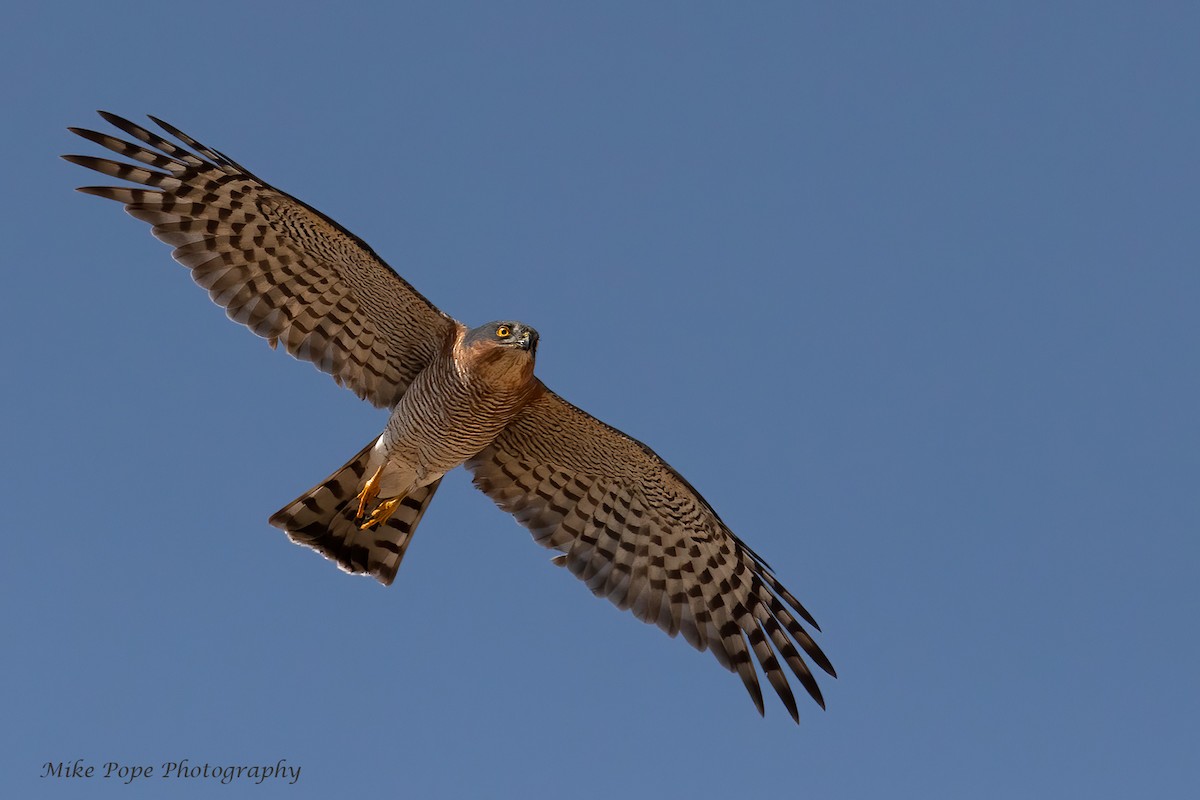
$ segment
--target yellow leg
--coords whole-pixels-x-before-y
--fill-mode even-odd
[[[360,519],[365,516],[367,508],[379,493],[380,487],[380,478],[384,467],[381,465],[370,479],[366,481],[358,495],[359,503],[356,518]]]
[[[360,530],[365,530],[376,525],[382,525],[391,517],[395,510],[403,499],[403,496],[398,496],[384,500],[379,503],[367,521],[360,526]]]

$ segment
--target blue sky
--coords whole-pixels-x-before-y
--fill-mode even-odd
[[[1197,786],[1200,434],[1197,48],[1194,4],[1010,4],[396,3],[390,11],[221,2],[180,10],[160,4],[31,4],[8,11],[0,48],[6,116],[5,337],[11,356],[5,394],[4,727],[0,784],[21,796],[211,796],[205,780],[41,780],[45,761],[301,765],[295,786],[234,784],[227,795],[306,797],[385,790],[407,797],[805,796],[958,798],[1187,796]],[[595,599],[459,473],[445,480],[392,588],[341,573],[265,524],[270,513],[340,465],[383,427],[385,416],[227,320],[138,222],[71,187],[96,180],[56,155],[99,150],[65,132],[66,125],[100,126],[92,109],[163,117],[357,232],[434,303],[471,325],[499,317],[522,318],[540,329],[539,375],[567,398],[652,445],[695,485],[816,616],[840,679],[823,683],[829,710],[802,705],[799,728],[772,698],[761,720],[737,680],[714,660]]]

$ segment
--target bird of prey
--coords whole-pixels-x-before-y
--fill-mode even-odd
[[[741,678],[761,715],[764,701],[751,654],[795,721],[800,717],[782,662],[822,708],[822,693],[801,652],[832,677],[835,669],[801,622],[820,627],[759,556],[733,534],[696,490],[650,448],[563,400],[533,375],[539,333],[524,322],[500,319],[471,329],[436,308],[357,237],[320,211],[264,182],[233,160],[155,117],[149,118],[176,142],[117,115],[99,114],[133,141],[82,128],[70,130],[130,161],[69,154],[66,160],[138,187],[88,186],[79,191],[117,201],[151,228],[227,315],[298,359],[307,360],[375,406],[391,410],[385,429],[338,470],[269,518],[293,540],[322,554],[347,572],[371,575],[384,584],[391,584],[415,530],[446,472],[462,464],[473,474],[474,484],[528,529],[537,543],[558,553],[551,559],[584,581],[593,593],[711,654]]]

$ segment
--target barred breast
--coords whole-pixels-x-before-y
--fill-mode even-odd
[[[532,377],[532,357],[520,350],[493,345],[463,346],[463,330],[459,330],[440,358],[435,358],[417,377],[396,406],[372,454],[369,470],[385,464],[380,480],[380,497],[401,495],[428,484],[486,448],[536,394],[541,384]]]

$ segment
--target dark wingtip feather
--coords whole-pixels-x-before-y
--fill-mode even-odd
[[[169,134],[194,147],[200,144],[194,140],[185,133],[176,127],[153,115],[146,115],[149,119]]]
[[[836,671],[829,659],[815,642],[809,641],[810,646],[804,646],[806,652],[819,667],[833,678],[837,677]]]
[[[812,699],[823,709],[825,708],[825,701],[819,685],[810,670],[807,675],[797,677]]]
[[[755,685],[753,690],[750,693],[760,716],[765,718],[765,703],[760,689]]]
[[[781,701],[795,723],[799,724],[799,715],[798,706],[794,695],[778,664],[774,663],[772,670],[766,673],[768,678]],[[764,670],[768,669],[764,665]]]
[[[134,124],[128,120],[114,113],[102,110],[97,110],[96,113],[105,120],[120,127],[120,123]]]
[[[789,592],[780,585],[781,590],[780,594],[791,607],[810,625],[817,631],[821,630],[820,626],[804,606]]]
[[[746,657],[745,662],[738,665],[736,669],[761,717],[765,717],[765,708],[764,697],[754,668],[749,659],[749,655],[745,653]]]
[[[97,114],[115,127],[128,133],[135,134],[135,132],[144,132],[145,130],[141,125],[117,114],[108,111],[98,110]]]
[[[755,618],[755,627],[748,633],[753,652],[763,672],[795,722],[799,723],[798,709],[794,694],[780,665],[776,651],[771,648],[769,641],[771,634],[762,620]],[[766,623],[778,628],[773,618]],[[783,631],[777,631],[781,636]]]

